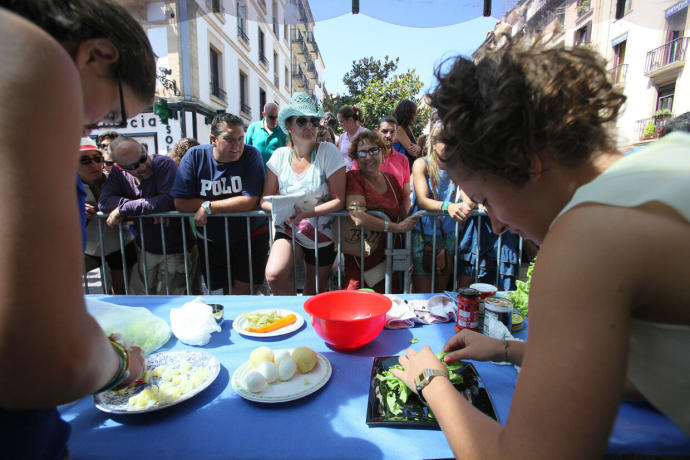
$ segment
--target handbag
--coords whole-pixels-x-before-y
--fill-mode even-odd
[[[340,234],[337,233],[337,225],[334,232],[338,237],[334,239],[339,242],[341,252],[345,254],[351,255],[356,257],[360,257],[362,234],[364,235],[364,258],[368,257],[376,251],[380,242],[382,232],[364,229],[357,227],[352,219],[349,216],[340,220]],[[393,195],[399,207],[399,201],[391,184],[388,178],[383,174]]]
[[[431,273],[432,269],[432,262],[435,257],[435,270],[438,275],[450,275],[453,269],[451,256],[447,249],[448,248],[437,248],[434,255],[433,245],[424,244],[423,251],[422,265],[425,272]],[[438,216],[439,224],[443,241],[446,241],[446,234],[443,228],[443,222],[440,216]],[[435,185],[432,180],[432,192],[434,200],[438,201]],[[420,221],[422,236],[424,236],[423,221],[423,217]]]

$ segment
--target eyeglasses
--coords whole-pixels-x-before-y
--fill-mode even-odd
[[[362,151],[358,151],[357,154],[359,158],[366,158],[367,156],[374,157],[378,155],[379,153],[379,149],[377,148],[370,148],[372,149]]]
[[[124,95],[122,89],[122,83],[120,77],[118,73],[117,79],[120,102],[121,109],[120,111],[121,121],[117,122],[115,120],[116,115],[115,112],[111,112],[105,116],[103,121],[87,126],[88,129],[117,128],[123,128],[127,127],[127,123],[126,112],[124,101]]]
[[[320,119],[315,117],[299,117],[294,120],[296,124],[299,128],[303,128],[307,123],[312,123],[310,124],[314,127],[318,127],[320,123]]]
[[[103,156],[100,155],[95,157],[84,156],[80,157],[79,162],[82,165],[88,165],[92,163],[93,162],[98,163],[102,163],[103,161]]]
[[[118,163],[118,166],[125,170],[130,171],[136,170],[140,165],[141,164],[145,163],[148,157],[147,153],[144,151],[138,161],[134,163],[127,165],[123,165]]]
[[[114,165],[115,163],[114,161],[106,160],[105,159],[104,164],[109,167],[110,167]]]

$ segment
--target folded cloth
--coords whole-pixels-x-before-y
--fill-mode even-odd
[[[386,295],[392,300],[392,307],[386,315],[385,327],[389,329],[409,328],[413,327],[417,324],[428,324],[452,321],[456,320],[456,306],[454,301],[445,295],[441,294],[432,297],[426,300],[405,300],[393,295]]]

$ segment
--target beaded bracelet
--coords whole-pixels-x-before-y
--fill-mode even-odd
[[[94,393],[99,393],[110,390],[119,386],[129,375],[129,356],[126,348],[116,341],[111,339],[110,342],[113,348],[116,352],[119,358],[119,366],[117,371],[111,380]]]

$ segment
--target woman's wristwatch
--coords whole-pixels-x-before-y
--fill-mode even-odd
[[[423,396],[422,391],[434,378],[438,376],[442,376],[447,377],[447,373],[441,370],[435,369],[431,369],[427,368],[420,372],[414,379],[417,393],[419,397],[424,404],[428,406],[427,402]]]

